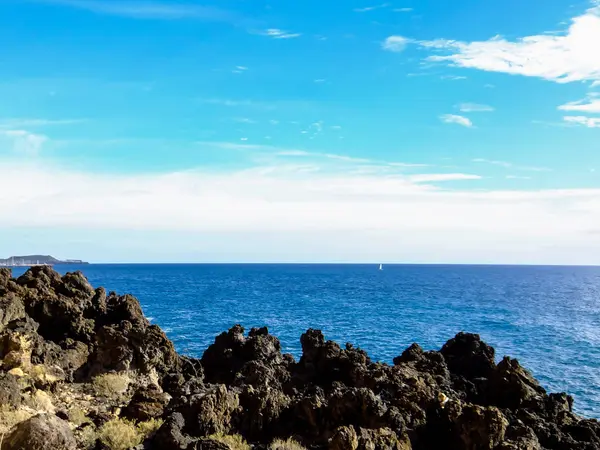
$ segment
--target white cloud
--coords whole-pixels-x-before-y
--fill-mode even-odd
[[[502,167],[509,168],[513,167],[513,164],[508,162],[495,160],[491,160],[482,158],[476,158],[472,160],[474,161],[473,162],[481,163],[485,163],[493,165],[501,166]]]
[[[319,166],[323,172],[353,169],[363,169],[367,166],[371,173],[377,172],[380,173],[396,173],[401,169],[421,167],[427,167],[426,164],[389,161],[351,156],[331,153],[309,151],[297,149],[281,149],[276,147],[266,146],[252,146],[247,149],[251,151],[262,150],[262,155],[281,157],[300,157],[305,160],[310,159],[315,166]],[[334,161],[337,165],[334,166],[323,164],[324,160]],[[217,143],[216,146],[221,146],[225,143]],[[274,164],[273,158],[267,160]],[[264,158],[257,160],[264,163]]]
[[[387,37],[382,44],[382,48],[388,51],[397,52],[402,52],[406,47],[410,40],[404,37],[395,35]]]
[[[381,260],[436,262],[577,263],[585,264],[600,263],[600,239],[594,224],[600,223],[600,189],[590,189],[518,191],[514,190],[475,191],[439,189],[429,184],[417,183],[405,177],[376,174],[324,174],[312,171],[310,166],[278,166],[223,173],[196,171],[140,175],[109,175],[96,172],[79,172],[54,166],[0,162],[3,185],[20,186],[17,191],[0,190],[0,221],[6,229],[64,230],[64,235],[87,235],[89,240],[103,235],[102,242],[126,242],[129,235],[162,236],[156,243],[167,242],[172,260],[189,252],[191,242],[204,256],[207,244],[211,255],[221,254],[230,260],[333,260],[356,261]],[[129,261],[139,257],[136,251],[130,250]]]
[[[455,52],[449,55],[434,55],[429,57],[428,61],[448,62],[455,66],[541,78],[560,83],[579,81],[600,81],[600,53],[597,48],[597,44],[600,40],[600,6],[594,6],[581,15],[573,18],[569,29],[558,35],[542,34],[529,36],[513,41],[497,36],[485,41],[466,42],[442,39],[418,42],[422,46],[428,49]]]
[[[275,28],[271,28],[262,33],[263,35],[271,37],[277,39],[287,39],[296,38],[301,36],[301,33],[290,33],[286,31],[279,29]]]
[[[315,79],[314,82],[317,83],[322,83],[326,82],[326,79]]]
[[[244,66],[236,66],[236,69],[243,71],[249,70],[248,69],[248,67]]]
[[[73,0],[28,0],[36,3],[70,7],[85,10],[99,14],[112,15],[140,19],[159,19],[166,20],[189,19],[204,20],[208,21],[237,23],[243,19],[231,12],[216,8],[191,4],[151,1]]]
[[[396,12],[411,12],[415,9],[409,7],[405,7],[403,8],[394,8],[393,11]]]
[[[468,78],[465,76],[447,75],[442,75],[440,78],[443,80],[455,80],[453,81],[464,80]]]
[[[415,183],[452,181],[473,180],[478,180],[482,178],[482,177],[478,175],[458,173],[448,173],[446,174],[423,174],[413,175],[408,177],[409,180]]]
[[[85,119],[58,119],[54,120],[48,119],[36,119],[14,118],[10,118],[6,119],[0,119],[0,129],[19,129],[33,127],[42,127],[60,125],[69,125],[82,123],[88,121]]]
[[[373,10],[385,8],[389,6],[389,3],[383,3],[383,4],[372,6],[360,8],[356,8],[352,10],[355,12],[366,12],[373,11]]]
[[[467,112],[491,112],[495,110],[493,107],[486,105],[482,104],[470,103],[463,103],[459,105],[458,106],[461,112],[469,113]]]
[[[562,119],[568,123],[572,124],[585,126],[589,128],[600,128],[600,118],[593,118],[582,116],[566,116]]]
[[[505,178],[508,179],[513,179],[530,180],[531,178],[532,177],[524,176],[510,175],[506,175]]]
[[[450,114],[445,114],[441,116],[440,117],[440,121],[441,120],[445,123],[453,124],[457,124],[466,127],[472,127],[473,125],[472,121],[466,117],[458,115]]]
[[[278,152],[277,151],[277,155],[284,156],[311,156],[311,153],[307,152],[308,151],[296,150],[282,150]]]
[[[594,81],[591,85],[592,88],[600,86],[600,80],[596,80],[598,81]]]
[[[476,158],[472,160],[472,162],[488,164],[503,167],[508,169],[509,168],[522,171],[541,172],[547,172],[551,170],[545,167],[527,166],[520,166],[509,162],[496,160],[492,160],[484,158]]]
[[[44,143],[49,140],[46,136],[29,132],[25,130],[0,130],[0,138],[3,137],[10,142],[12,152],[18,154],[25,156],[37,156],[40,152]]]
[[[590,98],[588,99],[575,102],[571,102],[564,105],[559,106],[558,110],[570,111],[574,111],[588,113],[600,113],[600,98]]]

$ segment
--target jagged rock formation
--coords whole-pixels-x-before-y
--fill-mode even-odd
[[[162,330],[145,319],[137,299],[93,288],[80,272],[61,276],[48,267],[36,267],[14,280],[7,269],[0,269],[0,443],[2,449],[30,448],[45,442],[47,448],[125,449],[130,448],[165,449],[291,449],[303,448],[342,450],[432,450],[585,450],[600,449],[600,423],[574,415],[572,398],[565,394],[548,394],[515,359],[505,358],[496,364],[494,349],[482,342],[478,335],[461,333],[446,343],[440,351],[425,351],[415,343],[395,359],[393,366],[371,361],[365,352],[348,344],[343,348],[311,329],[301,336],[302,356],[299,361],[281,353],[280,342],[264,328],[251,330],[247,335],[239,325],[218,336],[200,360],[178,355]]]

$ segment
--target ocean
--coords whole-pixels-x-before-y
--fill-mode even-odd
[[[386,265],[381,272],[376,265],[203,265],[158,265],[116,265],[56,266],[60,272],[81,270],[95,287],[102,286],[121,294],[131,293],[139,299],[146,315],[163,328],[181,353],[199,357],[218,334],[239,323],[246,327],[265,326],[281,340],[283,350],[298,357],[301,352],[300,335],[309,328],[320,328],[328,338],[343,344],[350,342],[366,350],[373,359],[389,363],[414,341],[427,349],[438,349],[459,331],[479,333],[485,341],[495,347],[499,359],[505,354],[518,359],[550,392],[565,391],[574,396],[576,411],[584,416],[600,418],[600,267],[403,265]],[[13,269],[14,276],[22,273],[24,269]]]

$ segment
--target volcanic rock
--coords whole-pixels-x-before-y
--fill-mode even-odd
[[[146,319],[136,298],[93,288],[81,272],[60,275],[50,267],[34,267],[15,280],[8,269],[0,268],[0,430],[2,449],[32,448],[75,449],[102,448],[102,433],[112,432],[127,437],[124,444],[146,449],[185,450],[190,449],[241,450],[244,440],[256,450],[268,450],[273,442],[298,442],[293,448],[344,450],[600,450],[600,422],[583,418],[573,412],[573,398],[564,393],[548,394],[532,375],[515,360],[507,357],[497,362],[495,351],[476,334],[459,333],[438,351],[426,351],[415,343],[395,358],[392,365],[372,361],[364,350],[328,341],[320,330],[310,329],[300,337],[303,352],[297,363],[291,355],[282,354],[280,341],[265,328],[254,328],[247,334],[239,324],[218,336],[199,359],[179,355],[163,331]]]

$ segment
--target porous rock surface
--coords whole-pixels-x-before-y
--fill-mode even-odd
[[[344,347],[326,339],[319,330],[310,329],[301,336],[302,355],[299,361],[282,353],[279,340],[262,327],[246,332],[239,324],[217,337],[199,360],[177,354],[174,346],[158,326],[148,323],[136,298],[94,289],[80,272],[61,275],[48,267],[34,267],[15,280],[8,269],[0,269],[0,432],[4,449],[28,448],[27,439],[49,443],[47,448],[111,448],[107,441],[89,431],[118,418],[133,424],[156,421],[161,427],[146,435],[137,448],[173,450],[198,449],[239,449],[222,436],[239,435],[254,449],[268,449],[275,440],[292,438],[307,449],[355,450],[436,450],[600,450],[600,424],[595,420],[581,418],[572,412],[573,399],[565,394],[548,394],[516,360],[506,357],[497,364],[494,350],[475,334],[459,333],[438,351],[425,351],[415,343],[394,359],[393,366],[372,361],[365,352],[348,344]],[[110,395],[95,382],[107,373],[128,379],[121,392]]]

